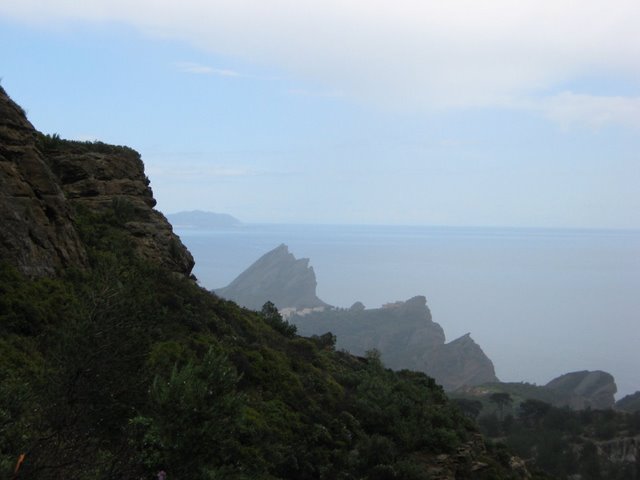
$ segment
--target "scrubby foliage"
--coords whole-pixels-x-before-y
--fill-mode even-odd
[[[16,479],[151,479],[160,468],[166,471],[170,480],[226,479],[427,479],[425,466],[436,456],[454,452],[476,431],[472,424],[445,396],[441,388],[424,374],[405,371],[396,373],[384,368],[375,352],[365,359],[334,351],[335,337],[302,338],[268,304],[261,313],[245,310],[198,287],[192,281],[137,259],[123,226],[127,216],[126,208],[114,204],[112,210],[98,214],[86,211],[77,212],[76,224],[90,256],[90,270],[69,271],[57,279],[28,279],[6,265],[0,266],[0,477],[10,479],[20,454],[26,454]],[[486,478],[511,478],[497,460],[480,458],[488,464]]]
[[[560,409],[538,399],[526,399],[511,406],[508,410],[501,411],[499,404],[492,407],[488,402],[477,420],[484,434],[491,439],[507,446],[519,456],[528,461],[533,470],[538,469],[560,478],[580,478],[584,480],[637,480],[640,476],[633,452],[640,437],[640,412],[632,414],[607,410],[591,410],[575,411],[565,407]],[[456,401],[471,408],[472,400],[463,398]],[[479,410],[472,410],[478,416]]]
[[[129,147],[112,145],[99,141],[84,141],[63,139],[58,133],[48,134],[44,134],[38,133],[37,144],[41,151],[48,154],[53,153],[63,149],[66,154],[73,153],[86,153],[90,152],[95,153],[112,154],[126,152],[124,153],[134,154],[139,157],[138,153]]]

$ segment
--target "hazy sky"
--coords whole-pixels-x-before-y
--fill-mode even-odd
[[[640,1],[493,0],[489,1],[367,0],[0,0],[0,74],[5,90],[24,107],[37,129],[75,139],[99,139],[140,150],[161,209],[166,213],[195,208],[230,213],[245,221],[284,222],[547,226],[640,228]]]

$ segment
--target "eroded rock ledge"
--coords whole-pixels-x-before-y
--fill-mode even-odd
[[[74,211],[83,207],[97,213],[117,205],[127,209],[128,216],[125,226],[139,255],[150,261],[157,262],[181,274],[190,275],[194,262],[192,256],[173,232],[171,225],[161,213],[153,209],[156,203],[139,154],[130,148],[113,146],[101,143],[67,141],[55,136],[45,136],[36,130],[27,119],[23,110],[9,98],[0,86],[0,224],[1,261],[10,263],[26,274],[32,276],[54,275],[62,269],[69,267],[86,267],[87,255],[74,224]]]

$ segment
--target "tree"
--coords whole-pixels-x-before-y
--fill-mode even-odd
[[[223,353],[212,347],[201,361],[189,362],[182,367],[174,366],[168,377],[156,376],[150,391],[152,404],[149,412],[134,419],[133,425],[143,430],[143,441],[142,462],[150,469],[165,469],[169,474],[169,478],[183,479],[204,478],[219,470],[228,470],[233,467],[227,464],[237,445],[237,436],[242,417],[244,397],[236,391],[238,375]]]
[[[520,404],[520,417],[526,422],[528,422],[534,425],[540,422],[541,419],[551,410],[552,406],[545,402],[534,399],[528,399]]]
[[[283,319],[283,318],[276,307],[271,301],[267,301],[263,306],[260,313],[265,322],[278,332],[287,337],[292,338],[297,334],[297,327]]]
[[[454,404],[456,404],[462,413],[469,418],[475,420],[478,416],[481,411],[483,406],[481,401],[472,399],[462,398],[457,398],[452,400]]]
[[[512,398],[510,394],[505,392],[497,392],[490,395],[490,400],[497,405],[500,413],[500,419],[502,420],[504,417],[504,410],[505,406],[512,404]]]

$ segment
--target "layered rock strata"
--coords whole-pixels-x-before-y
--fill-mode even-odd
[[[45,136],[37,131],[26,118],[24,111],[0,88],[0,228],[1,260],[9,263],[31,276],[54,275],[65,267],[86,267],[86,253],[74,224],[74,213],[79,208],[85,208],[96,214],[114,208],[126,212],[127,220],[124,225],[138,254],[149,261],[157,262],[181,274],[190,275],[194,263],[191,255],[173,232],[171,226],[161,213],[153,209],[156,204],[139,154],[130,148],[112,146],[101,143],[66,141],[56,136]]]

